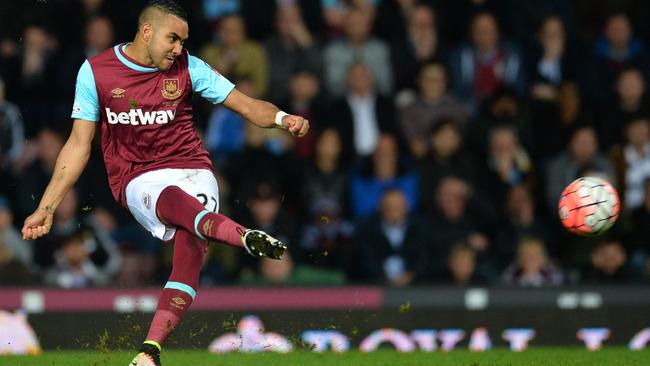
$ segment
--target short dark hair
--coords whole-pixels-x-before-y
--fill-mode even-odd
[[[186,11],[179,4],[172,0],[150,0],[140,14],[139,20],[142,24],[142,18],[146,11],[151,8],[155,8],[161,11],[166,13],[171,14],[187,22],[188,20],[188,15]]]

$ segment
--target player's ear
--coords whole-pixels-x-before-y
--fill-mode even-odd
[[[142,37],[145,42],[145,43],[149,43],[152,37],[153,33],[153,27],[148,23],[143,23],[141,27],[141,33]]]

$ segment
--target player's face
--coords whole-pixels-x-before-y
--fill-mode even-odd
[[[181,54],[184,42],[188,37],[188,26],[187,22],[173,15],[169,14],[154,28],[152,39],[148,46],[150,56],[153,62],[154,66],[161,70],[168,70],[173,65],[175,58]]]

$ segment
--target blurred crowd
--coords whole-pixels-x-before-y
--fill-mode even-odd
[[[282,261],[252,259],[243,250],[215,243],[210,245],[201,279],[202,285],[336,285],[366,283],[399,286],[430,284],[538,287],[580,284],[631,284],[650,280],[650,112],[646,91],[650,74],[650,1],[634,0],[180,0],[190,14],[190,37],[185,47],[233,81],[244,94],[273,101],[286,112],[307,117],[313,126],[309,136],[297,141],[283,131],[259,129],[228,109],[195,99],[195,125],[212,157],[220,186],[220,210],[247,226],[262,229],[288,243],[291,250]],[[0,286],[45,285],[67,288],[164,284],[170,271],[172,246],[154,239],[111,197],[98,143],[81,181],[57,209],[51,234],[33,242],[23,242],[19,230],[25,217],[36,208],[69,130],[76,75],[83,60],[121,42],[130,42],[135,34],[137,13],[144,1],[93,0],[1,1],[0,7]],[[563,188],[575,178],[588,175],[606,178],[617,187],[623,208],[620,220],[604,237],[578,237],[563,230],[557,217],[557,203]]]

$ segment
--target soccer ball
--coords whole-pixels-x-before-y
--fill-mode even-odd
[[[574,233],[581,235],[600,235],[609,229],[616,221],[619,215],[620,207],[620,203],[618,195],[615,189],[610,183],[603,179],[596,177],[583,177],[577,179],[567,186],[562,193],[559,203],[559,216],[564,227]]]

